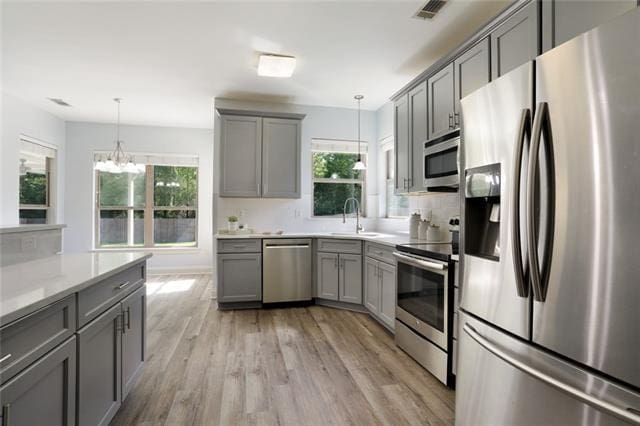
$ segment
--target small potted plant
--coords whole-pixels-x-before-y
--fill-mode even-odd
[[[238,229],[238,217],[236,216],[229,216],[228,219],[228,227],[229,231],[237,231]]]

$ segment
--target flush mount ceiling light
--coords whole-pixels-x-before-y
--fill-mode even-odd
[[[124,143],[120,138],[119,125],[120,127],[120,106],[121,98],[113,98],[117,105],[116,143],[113,153],[107,154],[106,159],[102,158],[95,163],[95,169],[99,171],[111,173],[132,173],[134,174],[142,172],[141,168],[134,164],[132,155],[127,155],[124,151],[123,147]]]
[[[357,123],[358,129],[358,154],[357,161],[354,165],[352,170],[366,170],[366,167],[364,163],[361,158],[360,145],[361,145],[360,132],[360,106],[361,100],[365,97],[362,95],[355,95],[353,99],[357,100],[358,108],[358,119]]]
[[[295,68],[296,58],[291,56],[287,56],[270,54],[261,54],[259,58],[258,69],[258,76],[275,77],[291,77]]]

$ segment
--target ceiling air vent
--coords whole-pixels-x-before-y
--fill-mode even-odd
[[[441,9],[445,4],[448,0],[428,0],[416,13],[413,18],[428,19],[432,19]]]
[[[63,100],[59,98],[47,98],[47,99],[56,104],[60,106],[69,107],[71,107],[71,105]]]

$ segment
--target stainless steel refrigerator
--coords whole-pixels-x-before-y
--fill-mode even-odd
[[[549,51],[461,100],[463,121],[464,209],[461,259],[462,275],[456,410],[457,425],[575,425],[603,425],[640,423],[640,9],[635,10]]]

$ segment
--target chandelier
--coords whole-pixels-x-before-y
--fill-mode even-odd
[[[124,143],[120,138],[120,108],[121,98],[114,98],[114,100],[117,104],[117,113],[116,136],[115,147],[113,151],[105,156],[107,157],[100,158],[95,164],[95,170],[111,173],[131,173],[135,174],[143,171],[140,166],[136,165],[133,160],[133,156],[126,154],[123,147]]]

